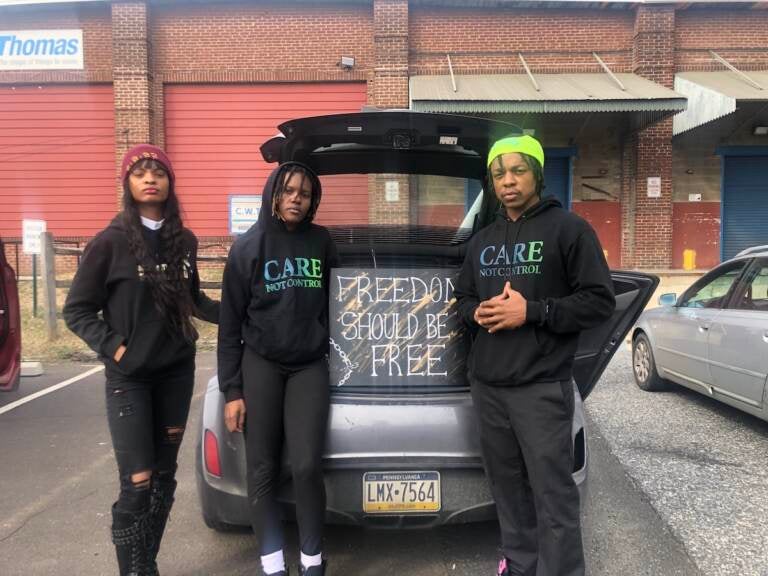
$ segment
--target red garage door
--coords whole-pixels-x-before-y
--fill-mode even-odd
[[[262,161],[259,149],[262,143],[277,134],[277,126],[284,121],[298,117],[350,112],[359,112],[366,101],[366,85],[362,83],[329,83],[321,84],[199,85],[167,86],[165,92],[166,143],[177,177],[177,188],[186,217],[185,223],[199,236],[219,236],[229,234],[229,197],[233,195],[260,195],[267,176],[275,166]],[[324,194],[317,221],[326,224],[368,222],[367,178],[363,176],[323,178]]]
[[[46,219],[48,230],[59,236],[90,236],[105,226],[117,211],[113,91],[110,85],[47,86],[0,87],[0,236],[21,236],[21,222],[23,218]]]

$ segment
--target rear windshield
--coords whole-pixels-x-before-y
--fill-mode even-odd
[[[466,387],[466,336],[456,314],[454,288],[463,256],[463,245],[471,234],[473,215],[479,203],[480,182],[463,178],[429,175],[372,174],[322,176],[323,197],[316,221],[328,227],[339,248],[341,266],[334,270],[330,288],[331,386],[340,391],[375,393],[407,393],[443,391]]]
[[[417,240],[430,238],[428,229],[432,229],[432,239],[437,243],[455,243],[455,233],[463,229],[471,229],[472,221],[467,216],[478,198],[481,188],[481,181],[458,177],[418,174],[347,174],[341,175],[322,176],[323,198],[315,221],[327,227],[356,229],[369,228],[382,231],[381,242],[393,241],[392,233],[382,232],[399,228],[401,236],[396,234],[395,239]],[[448,230],[453,233],[443,239],[436,230]]]

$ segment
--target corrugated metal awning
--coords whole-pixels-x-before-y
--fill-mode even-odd
[[[686,109],[686,99],[674,91],[634,74],[618,73],[614,75],[618,82],[607,74],[595,73],[578,74],[535,74],[536,88],[530,77],[524,74],[482,75],[455,75],[456,92],[450,75],[432,76],[411,76],[410,81],[411,108],[418,111],[464,113],[563,113],[586,112],[642,112],[644,118],[655,119]]]
[[[688,72],[678,73],[675,78],[675,91],[686,96],[690,104],[685,112],[676,115],[673,119],[673,135],[677,135],[732,113],[736,110],[737,101],[768,101],[768,71],[746,71],[747,79],[732,71],[717,71],[713,72]]]

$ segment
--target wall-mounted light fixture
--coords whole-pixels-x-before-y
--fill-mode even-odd
[[[342,56],[338,64],[342,68],[348,70],[352,69],[355,65],[355,58],[351,56]]]
[[[764,126],[758,125],[753,128],[753,135],[758,136],[764,136],[768,135],[768,126]]]

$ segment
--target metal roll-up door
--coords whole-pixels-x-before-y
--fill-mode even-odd
[[[722,256],[724,260],[732,257],[742,250],[751,246],[768,244],[768,156],[725,156],[724,161],[722,204]]]
[[[185,214],[185,223],[199,236],[220,236],[229,234],[229,200],[231,196],[261,195],[263,186],[274,165],[263,162],[259,149],[263,142],[275,136],[279,124],[293,118],[360,111],[367,99],[366,84],[362,82],[346,83],[289,83],[245,85],[170,85],[165,88],[165,116],[166,146],[174,165],[177,189]],[[321,224],[354,224],[368,221],[368,181],[365,175],[323,176],[323,198],[316,221]]]
[[[38,85],[32,86],[2,86],[0,92],[0,236],[20,237],[22,219],[41,219],[47,221],[47,230],[58,236],[89,236],[104,228],[118,209],[116,186],[114,101],[112,85]]]

